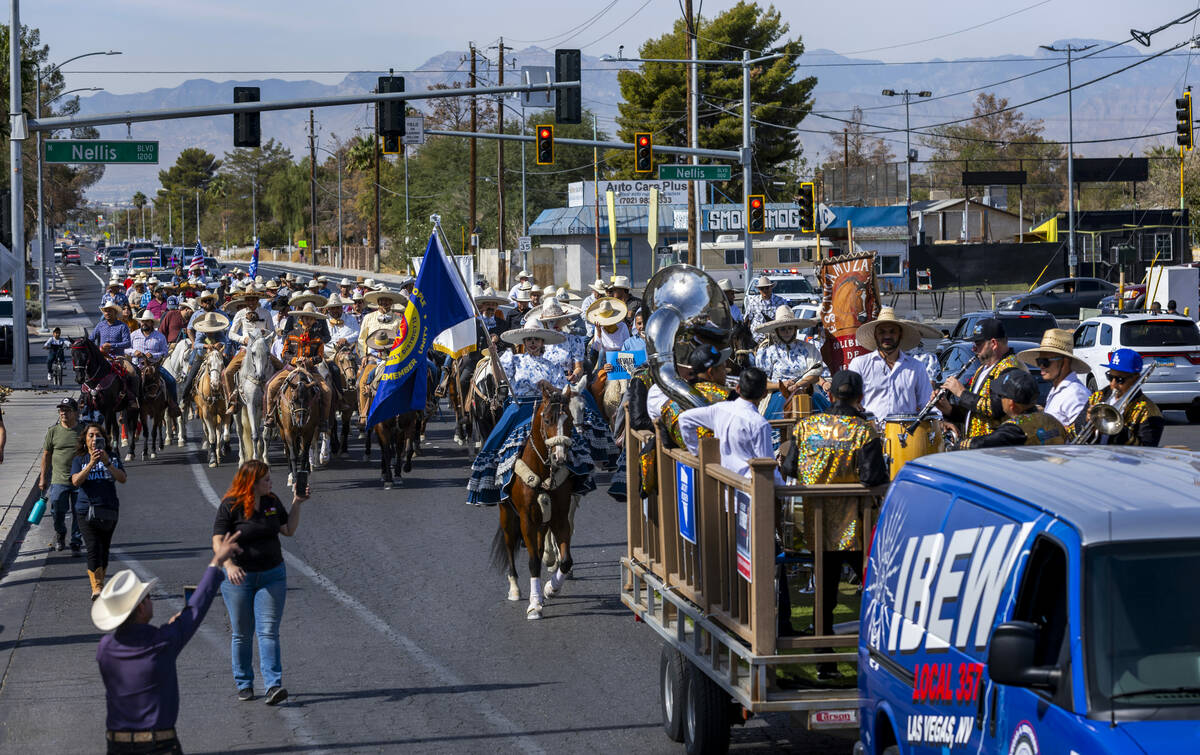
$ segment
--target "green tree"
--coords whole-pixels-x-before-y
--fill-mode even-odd
[[[783,57],[757,65],[751,71],[750,91],[752,116],[757,120],[753,145],[755,158],[755,189],[770,187],[776,171],[794,161],[803,150],[793,131],[812,108],[811,92],[817,81],[814,77],[799,78],[799,58],[805,48],[799,38],[787,39],[789,27],[772,4],[765,11],[756,3],[743,1],[709,21],[701,18],[698,24],[698,52],[700,59],[728,59],[742,47],[766,53],[783,53]],[[632,142],[635,131],[651,131],[657,143],[681,146],[687,145],[686,66],[674,63],[642,63],[639,68],[618,73],[623,101],[619,107],[618,134],[624,142]],[[697,74],[700,99],[698,144],[703,148],[735,150],[742,146],[742,71],[739,65],[701,66]],[[669,33],[641,44],[640,58],[688,58],[685,21],[680,18]],[[613,174],[632,177],[633,158],[630,150],[611,151],[605,156]],[[741,173],[735,170],[733,179],[720,189],[729,195],[741,195]],[[676,162],[676,157],[658,158],[658,162]]]
[[[228,202],[228,214],[223,210],[223,233],[228,233],[234,243],[251,244],[253,240],[253,220],[252,206],[256,201],[260,236],[264,236],[262,224],[271,220],[265,216],[265,196],[268,183],[273,177],[293,164],[293,156],[289,149],[271,138],[257,148],[238,148],[225,153],[217,178],[224,178],[227,182],[224,199]],[[282,243],[282,237],[271,243]]]

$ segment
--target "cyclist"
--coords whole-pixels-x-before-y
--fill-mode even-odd
[[[66,349],[69,345],[70,341],[61,337],[61,328],[55,327],[52,332],[52,336],[44,343],[43,348],[48,352],[47,369],[47,378],[49,383],[55,383],[55,365],[60,363],[65,366],[66,358]]]

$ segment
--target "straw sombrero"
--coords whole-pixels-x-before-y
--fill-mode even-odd
[[[817,324],[818,320],[807,318],[797,318],[789,305],[781,305],[777,307],[773,320],[754,327],[755,332],[761,334],[772,333],[782,327],[794,327],[799,330],[811,327]]]
[[[581,312],[580,308],[565,304],[550,296],[545,299],[543,304],[529,312],[527,317],[535,318],[541,322],[546,323],[562,320],[577,316]]]
[[[1016,355],[1018,360],[1031,367],[1036,367],[1036,359],[1043,354],[1049,354],[1064,357],[1070,360],[1073,372],[1081,374],[1091,372],[1090,367],[1086,362],[1073,354],[1073,332],[1066,329],[1053,328],[1044,331],[1040,347],[1025,350],[1020,352]]]
[[[490,286],[482,289],[476,288],[473,298],[475,303],[478,307],[491,306],[500,306],[508,301],[507,297],[497,294]]]
[[[318,294],[305,291],[298,291],[291,296],[288,301],[290,307],[297,310],[310,303],[316,307],[324,307],[326,303],[326,298]]]
[[[329,320],[328,315],[318,310],[311,301],[304,304],[302,308],[289,310],[285,314],[286,317],[295,317],[299,316],[310,317],[322,320]],[[294,306],[293,302],[288,303]]]
[[[349,304],[350,302],[342,298],[339,293],[335,292],[330,295],[330,296],[326,302],[325,308],[336,308],[340,309]]]
[[[543,328],[524,327],[510,330],[501,335],[501,339],[512,345],[520,345],[525,338],[537,338],[542,340],[547,345],[558,344],[565,341],[565,335],[555,331]]]
[[[195,321],[193,327],[197,332],[209,334],[222,332],[228,328],[230,323],[229,319],[221,313],[213,311],[200,315]]]
[[[616,324],[624,320],[628,313],[628,308],[625,303],[613,297],[606,297],[595,300],[587,309],[586,318],[590,323],[603,326]]]
[[[574,301],[580,301],[583,299],[579,295],[563,287],[558,287],[556,291],[555,296],[560,302],[567,303]]]
[[[898,349],[905,351],[912,349],[919,345],[925,332],[925,326],[909,320],[900,319],[896,317],[894,308],[884,306],[876,319],[862,325],[856,330],[856,338],[859,345],[871,351],[875,351],[878,347],[875,335],[876,329],[880,324],[889,323],[899,326],[901,330],[901,335]]]
[[[363,298],[368,305],[373,306],[378,306],[380,298],[388,298],[395,302],[405,300],[406,297],[401,293],[392,291],[386,288],[379,288],[381,289],[372,290],[366,293]]]
[[[588,288],[599,296],[603,296],[607,295],[607,285],[602,278],[597,278],[594,282],[588,285]]]
[[[119,571],[104,587],[91,607],[91,617],[95,626],[102,631],[111,631],[123,624],[158,581],[157,577],[143,583],[130,569]]]
[[[373,349],[390,349],[395,339],[396,330],[388,328],[381,328],[372,332],[368,339],[368,346]]]

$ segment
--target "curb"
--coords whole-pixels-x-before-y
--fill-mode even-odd
[[[40,492],[36,484],[31,486],[30,490],[17,512],[18,518],[12,527],[4,534],[3,541],[0,541],[0,571],[6,570],[11,550],[22,542],[24,534],[28,531],[30,526],[27,520],[33,505],[39,497]],[[47,511],[47,516],[51,513]]]

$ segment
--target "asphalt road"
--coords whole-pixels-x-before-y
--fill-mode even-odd
[[[220,597],[179,661],[182,704],[178,727],[186,752],[593,752],[678,752],[660,728],[657,681],[660,642],[618,602],[617,567],[626,534],[623,507],[599,491],[585,499],[576,519],[575,575],[537,623],[524,619],[524,604],[505,601],[506,579],[488,569],[489,546],[497,523],[496,509],[463,505],[470,458],[450,441],[451,424],[444,419],[430,424],[429,443],[402,487],[386,492],[378,486],[378,463],[363,463],[361,442],[352,442],[352,457],[313,473],[313,500],[305,505],[298,533],[284,542],[290,585],[281,633],[285,683],[292,698],[279,708],[236,701],[229,663],[229,623]],[[105,697],[94,659],[100,634],[90,622],[85,559],[45,551],[52,532],[49,517],[31,530],[0,582],[0,752],[95,752],[102,746]],[[182,606],[182,588],[198,580],[207,561],[215,504],[233,476],[234,463],[208,470],[194,441],[186,448],[169,447],[156,462],[130,462],[109,573],[131,566],[143,577],[156,576],[156,621],[163,621]],[[734,751],[848,753],[852,738],[810,735],[781,714],[758,719],[733,732]],[[95,313],[101,290],[88,268],[66,272],[86,311]],[[275,448],[276,481],[284,481],[286,465]]]

